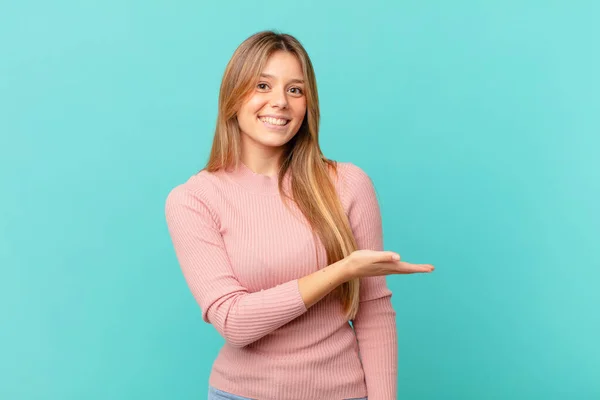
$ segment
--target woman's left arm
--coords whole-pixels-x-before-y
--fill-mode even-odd
[[[387,286],[385,276],[366,277],[360,280],[360,299],[359,310],[353,322],[365,375],[369,400],[395,400],[397,396],[397,364],[398,360],[396,318],[396,314],[392,306],[391,299],[392,293]],[[353,164],[348,163],[345,193],[349,196],[348,215],[351,227],[359,249],[365,249],[383,251],[383,240],[382,223],[379,205],[371,179],[363,170]]]
[[[361,299],[358,312],[353,322],[365,375],[368,395],[369,400],[395,400],[397,396],[397,347],[396,314],[390,301],[391,293],[383,297],[367,300]],[[386,289],[384,276],[375,281],[371,278],[361,278],[361,298],[367,291],[383,293]],[[369,279],[372,283],[366,283]]]

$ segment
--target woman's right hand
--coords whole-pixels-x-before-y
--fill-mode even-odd
[[[397,274],[428,273],[433,271],[434,267],[429,264],[413,264],[401,260],[399,254],[391,251],[358,250],[351,253],[347,258],[349,266],[349,271],[352,278],[360,278],[364,277]]]

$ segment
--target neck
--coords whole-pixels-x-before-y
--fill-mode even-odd
[[[281,164],[281,152],[273,154],[265,155],[256,155],[242,154],[240,161],[247,167],[252,171],[257,174],[273,177],[278,175]]]

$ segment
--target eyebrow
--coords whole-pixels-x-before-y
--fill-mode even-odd
[[[300,83],[304,84],[304,80],[302,79],[292,79],[291,78],[290,83]],[[276,78],[272,75],[268,74],[262,74],[261,72],[261,77],[273,79]]]

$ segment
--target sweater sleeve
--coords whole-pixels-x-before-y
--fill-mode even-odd
[[[391,400],[397,398],[397,345],[396,314],[392,306],[391,299],[392,293],[387,286],[385,276],[361,278],[359,310],[353,322],[365,375],[369,400]],[[364,171],[353,164],[349,164],[346,190],[351,198],[348,211],[349,221],[359,249],[383,250],[383,242],[382,221],[378,202],[372,181]]]
[[[203,320],[213,325],[229,344],[235,347],[243,347],[261,338],[308,311],[299,292],[298,280],[293,280],[266,290],[251,293],[240,284],[233,272],[219,227],[218,217],[196,191],[186,188],[183,183],[170,191],[166,201],[165,210],[167,225],[178,261],[186,281],[194,297],[201,308]]]

